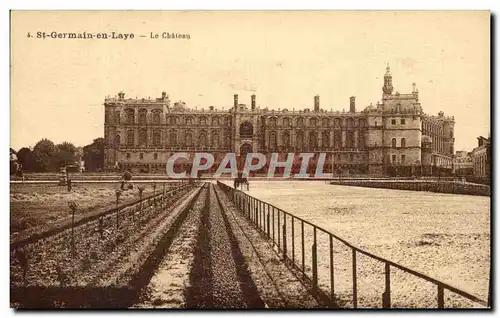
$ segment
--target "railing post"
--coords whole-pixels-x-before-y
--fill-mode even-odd
[[[286,229],[286,216],[284,213],[283,224],[283,258],[286,259],[287,255],[287,246]]]
[[[329,235],[330,251],[330,282],[331,286],[330,293],[330,297],[332,301],[335,301],[334,284],[334,265],[333,246],[333,239],[332,235]]]
[[[312,284],[313,294],[317,293],[318,284],[317,267],[317,251],[316,232],[316,227],[314,227],[314,242],[312,246]]]
[[[356,251],[353,247],[352,252],[352,266],[353,286],[353,308],[357,308],[357,282],[356,263]]]
[[[280,227],[280,210],[278,210],[278,227],[277,225],[278,233],[278,249],[280,249],[280,242],[281,238],[280,233],[281,235],[280,230],[281,230]]]
[[[442,286],[440,285],[438,285],[438,293],[437,297],[438,303],[438,307],[439,309],[443,309],[444,307],[444,291]]]
[[[391,292],[390,287],[391,289],[390,282],[390,265],[389,263],[385,263],[385,291],[383,294],[383,308],[391,308]]]
[[[301,220],[301,242],[302,260],[302,272],[304,276],[305,274],[305,250],[304,233],[304,222],[305,221]]]
[[[270,217],[269,210],[268,208],[267,219],[267,235],[269,239],[270,237]]]
[[[259,229],[262,230],[263,224],[262,214],[262,210],[263,202],[261,201],[259,201],[259,209],[258,213],[259,217],[258,215],[259,220],[258,225],[259,223]]]
[[[275,242],[275,210],[273,205],[272,210],[272,220],[273,228],[272,235],[273,245]]]

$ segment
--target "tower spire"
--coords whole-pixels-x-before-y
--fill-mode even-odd
[[[389,63],[387,63],[386,70],[386,72],[384,76],[384,85],[382,89],[384,94],[391,95],[393,91],[392,80],[392,75],[391,75]]]

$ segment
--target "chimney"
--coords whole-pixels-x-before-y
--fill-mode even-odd
[[[355,113],[356,112],[355,103],[355,96],[351,96],[350,99],[350,111],[351,113]]]
[[[314,98],[314,110],[315,112],[319,112],[320,106],[319,95],[316,95]]]
[[[256,96],[257,95],[253,94],[251,96],[251,109],[254,110],[255,110],[256,104]]]
[[[118,93],[119,99],[122,100],[124,99],[125,93],[123,93],[122,91]]]
[[[165,100],[167,95],[166,96],[166,92],[164,90],[162,93],[162,99]]]
[[[236,94],[234,94],[234,108],[237,109],[238,105],[238,95]]]

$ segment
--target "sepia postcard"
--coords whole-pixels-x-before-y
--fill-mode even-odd
[[[10,307],[17,309],[113,308],[118,309],[322,309],[343,310],[368,309],[492,309],[492,275],[490,79],[490,11],[25,11],[11,10],[10,15],[10,267]]]

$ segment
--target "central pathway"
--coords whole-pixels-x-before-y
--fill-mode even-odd
[[[205,207],[202,218],[198,239],[198,246],[195,252],[195,262],[190,276],[191,286],[188,292],[187,308],[264,308],[265,304],[261,299],[247,269],[245,261],[240,249],[215,192],[212,184],[209,184],[209,190],[207,194]]]

